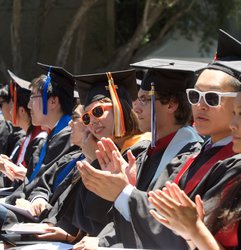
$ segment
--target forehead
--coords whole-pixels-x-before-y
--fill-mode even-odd
[[[138,92],[138,95],[139,97],[149,95],[149,91],[146,91],[140,88]]]
[[[84,107],[84,111],[87,111],[91,109],[96,106],[100,105],[102,103],[99,101],[95,101],[90,104]]]
[[[33,86],[31,89],[31,94],[41,93],[40,89],[36,86]]]
[[[223,72],[218,70],[213,70],[207,69],[203,71],[198,78],[195,85],[195,88],[202,90],[221,90],[232,89],[232,86],[229,84],[230,76]]]

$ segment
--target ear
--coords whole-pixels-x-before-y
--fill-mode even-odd
[[[167,107],[169,112],[172,113],[174,113],[177,109],[179,105],[176,101],[172,100],[169,101],[171,102],[169,102]]]
[[[51,96],[48,100],[48,109],[53,110],[51,109],[55,109],[58,105],[59,107],[59,98],[56,96]]]
[[[26,112],[26,110],[21,106],[19,107],[18,108],[17,113],[19,116],[23,116]]]

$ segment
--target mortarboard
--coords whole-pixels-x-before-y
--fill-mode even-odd
[[[73,99],[74,97],[74,90],[75,82],[72,74],[63,68],[62,67],[54,66],[43,64],[38,62],[37,64],[44,70],[47,75],[47,77],[44,83],[43,88],[42,96],[43,100],[43,114],[47,115],[47,97],[49,86],[50,84],[52,87],[52,89],[59,89],[63,91],[69,98]]]
[[[8,71],[8,72],[11,78],[18,86],[22,88],[30,91],[29,84],[30,86],[31,82],[24,80],[15,75],[14,73],[9,70]]]
[[[155,92],[163,93],[170,92],[168,93],[184,92],[188,88],[193,87],[196,74],[200,72],[207,64],[199,62],[179,60],[169,59],[161,59],[156,58],[152,59],[146,60],[129,65],[138,69],[148,69],[141,83],[140,88],[146,91],[150,91],[149,93],[151,97],[151,124],[152,140],[151,147],[155,147],[156,135],[156,127],[155,104]]]
[[[110,97],[110,93],[108,89],[108,78],[106,73],[98,73],[96,74],[77,75],[73,77],[75,78],[81,104],[86,106],[93,102],[97,100],[103,99],[105,97]],[[114,82],[117,87],[117,93],[120,98],[126,98],[131,105],[131,100],[136,100],[137,96],[136,77],[135,70],[131,69],[132,70],[128,70],[111,72]]]
[[[18,77],[14,73],[9,70],[8,71],[8,72],[11,78],[9,90],[10,88],[10,94],[13,100],[13,124],[16,125],[17,113],[17,108],[18,106],[22,106],[25,108],[27,108],[31,92],[29,86],[31,83]]]
[[[215,61],[208,65],[207,69],[213,69],[222,71],[241,81],[241,57],[239,61],[218,61],[220,60]]]
[[[137,92],[136,75],[135,70],[131,69],[129,70],[119,71],[102,73],[83,75],[78,75],[74,76],[79,94],[80,104],[87,106],[93,102],[100,100],[106,97],[110,98],[112,101],[115,120],[115,137],[122,137],[125,133],[125,129],[123,113],[121,104],[119,99],[125,99],[132,107],[132,100],[136,100],[137,96]]]
[[[162,59],[154,58],[131,64],[130,66],[138,69],[142,68],[143,69],[148,69],[148,70],[141,84],[141,88],[144,90],[150,90],[152,81],[155,85],[155,90],[163,92],[164,91],[181,91],[194,85],[195,73],[199,72],[204,68],[205,68],[207,64],[199,62],[169,59]]]
[[[234,77],[240,81],[241,79],[241,42],[236,39],[224,31],[220,29],[219,32],[218,44],[217,53],[213,62],[210,63],[207,67],[207,69],[210,69],[219,70]]]
[[[219,29],[218,42],[217,48],[217,52],[215,58],[217,60],[231,61],[236,60],[240,60],[241,58],[241,42],[236,39],[226,32],[221,29]]]

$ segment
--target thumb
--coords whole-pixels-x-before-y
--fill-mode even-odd
[[[128,150],[127,152],[127,156],[129,164],[130,167],[134,165],[135,163],[136,165],[136,159],[134,155],[133,155],[131,150]]]

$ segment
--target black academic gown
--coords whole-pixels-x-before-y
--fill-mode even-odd
[[[39,155],[43,145],[46,140],[46,136],[37,136],[31,140],[28,145],[25,152],[24,161],[26,165],[27,170],[26,177],[28,178],[31,176],[33,168],[32,166],[35,166],[37,163],[39,159]],[[17,181],[12,181],[6,177],[3,178],[4,187],[13,187],[12,191],[16,190],[22,183],[23,182],[19,180]],[[19,150],[18,152],[16,152],[13,162],[16,163],[19,154]]]
[[[14,191],[12,195],[8,196],[6,199],[6,203],[8,203],[14,205],[17,198],[28,198],[33,189],[35,188],[38,182],[40,177],[57,161],[71,149],[70,136],[71,132],[71,128],[67,126],[58,133],[52,137],[51,134],[48,136],[47,141],[48,145],[46,151],[45,157],[42,164],[40,169],[37,175],[32,182],[29,183],[28,179],[26,176],[24,183],[23,183]],[[27,171],[33,171],[33,170],[35,166],[30,166]]]
[[[140,157],[142,164],[139,171],[139,178],[136,186],[139,189],[134,189],[129,198],[129,207],[131,219],[131,223],[127,222],[118,211],[114,208],[114,224],[112,223],[108,225],[104,229],[98,236],[100,239],[99,246],[107,246],[107,247],[116,245],[128,248],[164,249],[166,250],[171,249],[187,249],[187,244],[182,238],[172,234],[173,237],[169,238],[166,237],[166,227],[162,231],[165,240],[165,244],[160,244],[160,236],[156,230],[156,226],[152,223],[152,218],[149,212],[150,207],[147,198],[147,191],[153,190],[156,184],[150,185],[153,176],[157,168],[165,150],[165,148],[153,155],[148,160],[146,154]],[[159,178],[162,182],[162,187],[168,179],[169,180],[171,175],[175,172],[192,153],[200,151],[201,146],[200,143],[194,142],[196,143],[189,143],[181,149],[177,155],[165,168]],[[160,222],[157,226],[159,228]]]
[[[106,224],[112,220],[112,207],[113,203],[109,201],[105,200],[86,189],[81,180],[76,190],[77,196],[72,196],[75,197],[75,207],[72,222],[71,224],[68,224],[67,221],[70,222],[70,218],[71,214],[63,216],[66,218],[66,222],[61,222],[58,224],[69,233],[77,232],[73,229],[73,225],[77,229],[87,233],[90,235],[95,236],[101,231]],[[140,142],[137,142],[134,146],[130,147],[134,156],[138,156],[142,151],[146,149],[149,144],[149,141],[145,140]],[[96,168],[100,169],[100,167],[97,160],[91,164]],[[125,159],[127,159],[126,151],[122,154]]]
[[[176,236],[172,231],[163,226],[152,217],[149,213],[151,207],[148,202],[146,193],[135,189],[130,196],[129,205],[132,221],[132,227],[134,228],[135,238],[137,243],[137,247],[156,249],[186,249],[185,243],[181,238]],[[200,194],[204,200],[208,199],[219,193],[226,183],[240,173],[241,166],[240,161],[240,155],[235,155],[214,165],[210,170],[189,195],[193,200],[196,194]],[[190,180],[195,172],[222,147],[216,147],[205,152],[203,151],[196,159],[191,166],[189,170],[181,179],[180,184],[181,188],[184,188],[186,183]],[[161,175],[153,188],[153,190],[163,187],[166,180]],[[169,179],[170,180],[174,180],[177,174],[186,161],[183,161]],[[126,243],[126,239],[122,237],[121,239]]]
[[[10,156],[13,151],[15,147],[21,144],[25,136],[25,132],[20,128],[18,127],[14,127],[10,121],[0,120],[0,154],[4,154],[10,157]]]
[[[38,184],[33,190],[29,196],[27,200],[31,201],[38,197],[44,198],[48,203],[47,209],[42,212],[40,216],[40,221],[55,224],[57,223],[56,216],[61,209],[63,205],[65,199],[68,195],[72,188],[74,180],[78,175],[78,171],[75,165],[70,171],[69,171],[67,175],[55,189],[54,188],[55,181],[61,172],[72,160],[76,159],[82,155],[82,151],[76,146],[71,147],[71,152],[67,154],[62,157],[47,170],[39,180]]]

